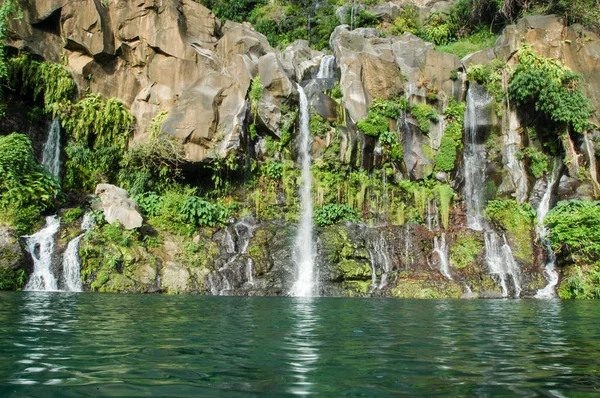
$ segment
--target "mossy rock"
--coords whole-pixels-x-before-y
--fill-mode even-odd
[[[335,264],[335,268],[339,275],[339,279],[348,280],[371,280],[372,274],[372,270],[370,264],[366,262],[354,259],[344,259]]]
[[[463,291],[463,287],[457,282],[450,280],[426,280],[414,278],[398,278],[395,285],[391,290],[391,296],[397,298],[424,299],[449,298],[460,298],[464,292]]]
[[[364,296],[368,294],[371,286],[371,281],[361,281],[354,280],[350,281],[346,281],[342,282],[342,288],[345,294],[349,297],[360,297]]]

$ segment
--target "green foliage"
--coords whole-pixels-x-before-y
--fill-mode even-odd
[[[162,192],[181,178],[181,166],[185,161],[185,152],[175,137],[160,132],[162,123],[167,116],[167,112],[161,112],[151,121],[148,131],[149,140],[131,145],[120,161],[120,170],[118,176],[120,186],[128,190],[131,195],[137,195],[147,191],[155,191]]]
[[[523,149],[523,153],[527,158],[529,162],[529,167],[531,172],[536,179],[541,178],[548,169],[548,165],[546,155],[534,147],[527,147]]]
[[[134,118],[129,111],[121,101],[115,98],[103,99],[100,95],[94,94],[90,94],[76,103],[68,113],[62,114],[60,118],[63,126],[75,141],[85,143],[91,148],[95,150],[108,147],[115,147],[124,152],[127,147],[129,136],[134,123]]]
[[[365,9],[361,9],[356,12],[355,11],[353,28],[374,28],[378,26],[379,22],[376,15]],[[347,12],[346,19],[345,23],[349,25],[351,24],[351,17],[352,7],[350,7]]]
[[[569,266],[564,269],[563,276],[558,291],[559,297],[563,299],[600,299],[600,264],[596,263],[591,265],[573,265]]]
[[[436,50],[441,52],[453,54],[457,55],[461,59],[467,55],[476,52],[494,45],[498,35],[489,32],[488,30],[483,29],[469,36],[459,39],[456,41],[443,45],[436,46]],[[450,77],[455,80],[459,77],[457,72]]]
[[[35,101],[43,96],[44,110],[48,113],[55,117],[58,111],[70,106],[70,101],[76,93],[76,85],[69,71],[61,65],[56,63],[42,62],[31,59],[29,55],[25,54],[15,57],[8,60],[9,84],[11,85],[20,86],[20,91],[22,95],[31,93]]]
[[[332,129],[332,124],[327,120],[318,114],[315,114],[310,116],[310,129],[311,135],[319,137],[324,138],[328,132]]]
[[[67,209],[63,214],[61,218],[64,223],[71,223],[77,220],[82,217],[84,213],[82,209],[78,207],[75,208]]]
[[[393,162],[397,162],[403,160],[403,147],[398,140],[398,136],[396,132],[387,131],[380,133],[379,139],[383,147],[385,152],[389,158]]]
[[[397,35],[401,35],[407,32],[415,34],[420,28],[419,13],[419,9],[414,5],[407,4],[403,7],[398,17],[394,21],[392,26],[390,30],[391,33]]]
[[[21,290],[25,284],[27,279],[27,276],[24,269],[13,269],[1,267],[0,270],[0,290]]]
[[[424,33],[425,39],[434,43],[437,45],[447,45],[455,35],[457,28],[447,14],[438,11],[430,14],[427,19],[424,29]]]
[[[322,2],[316,8],[309,5],[289,0],[282,0],[277,2],[269,2],[265,5],[254,8],[248,18],[256,30],[266,36],[270,44],[275,47],[284,47],[299,39],[308,40],[311,47],[320,50],[328,47],[328,41],[331,34],[339,22],[335,12],[335,1],[331,0]]]
[[[398,118],[401,110],[406,108],[405,102],[399,99],[387,100],[375,99],[370,106],[367,117],[357,123],[357,127],[366,134],[371,136],[378,137],[383,133],[388,132],[389,130],[390,119],[394,120]]]
[[[528,44],[523,44],[517,52],[519,63],[511,77],[508,89],[509,97],[518,105],[527,109],[534,108],[536,112],[547,120],[549,124],[556,124],[556,130],[563,134],[566,128],[580,133],[589,128],[589,120],[592,115],[593,109],[590,101],[578,87],[583,76],[575,74],[557,60],[547,58],[537,55]]]
[[[283,163],[274,160],[269,157],[266,162],[262,165],[261,170],[261,174],[270,178],[274,180],[281,180],[283,173]]]
[[[39,217],[40,213],[54,208],[61,192],[59,184],[34,160],[31,140],[23,134],[13,133],[7,136],[0,136],[0,177],[0,209],[2,213],[3,222],[17,227],[19,233],[25,233]]]
[[[358,216],[357,211],[344,204],[336,204],[332,203],[326,205],[321,208],[314,211],[313,216],[315,224],[322,227],[325,226],[348,221],[353,222],[358,222]]]
[[[7,26],[11,19],[20,19],[23,15],[18,0],[4,0],[0,8],[0,81],[8,77],[8,67],[5,59],[4,42],[7,36]]]
[[[264,88],[262,84],[259,74],[252,79],[249,94],[251,109],[255,119],[258,111],[258,105],[262,97],[263,90]]]
[[[160,212],[163,206],[163,197],[159,195],[155,192],[149,191],[151,192],[146,192],[133,196],[133,198],[138,204],[144,215],[148,217],[153,217],[157,216]]]
[[[194,0],[201,3],[208,8],[220,19],[224,21],[227,20],[231,20],[237,22],[242,22],[247,21],[253,9],[268,3],[264,0]]]
[[[435,110],[435,109],[430,106],[431,105],[423,104],[412,105],[411,113],[416,120],[422,132],[426,134],[430,131],[430,121],[435,122],[439,121],[439,116]]]
[[[485,214],[499,229],[503,229],[514,232],[525,227],[530,228],[536,216],[535,210],[527,203],[520,205],[514,200],[492,200],[489,201],[485,210]]]
[[[586,261],[594,261],[600,258],[600,202],[576,200],[569,200],[567,201],[560,201],[548,214],[545,218],[544,223],[549,229],[548,237],[553,250],[558,253],[575,255]]]
[[[447,229],[449,225],[449,218],[450,206],[453,199],[455,195],[454,191],[450,185],[444,184],[439,184],[434,187],[434,191],[440,205],[440,210],[442,225]]]
[[[475,82],[485,87],[490,95],[494,98],[496,105],[496,110],[499,115],[500,113],[500,104],[501,104],[505,94],[503,89],[502,82],[503,74],[506,68],[506,64],[502,61],[498,59],[494,59],[489,64],[481,65],[483,64],[470,65],[467,70],[467,79],[472,82]]]
[[[457,156],[457,144],[455,140],[448,135],[444,135],[442,138],[439,150],[435,157],[435,169],[439,171],[448,172],[452,171],[454,168]]]
[[[463,269],[470,265],[475,264],[476,257],[483,248],[482,242],[470,236],[459,237],[450,247],[449,259],[453,266],[459,269]]]
[[[75,191],[93,191],[98,183],[115,181],[119,168],[119,163],[122,157],[122,152],[120,148],[113,146],[102,147],[97,150],[91,150],[85,143],[79,142],[77,143],[70,141],[65,148],[66,157],[63,184],[65,188]]]
[[[181,213],[186,221],[193,225],[201,227],[206,226],[213,227],[217,225],[224,224],[231,214],[228,209],[222,206],[213,204],[201,198],[195,196],[191,196],[184,201],[181,208]]]

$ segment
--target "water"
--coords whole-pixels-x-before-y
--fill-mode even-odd
[[[60,226],[57,216],[46,217],[46,226],[36,233],[25,237],[26,247],[27,251],[31,254],[34,263],[32,275],[23,290],[31,291],[54,291],[58,290],[58,282],[52,269],[52,259],[55,245],[54,240]]]
[[[551,177],[547,181],[546,189],[537,210],[537,221],[536,232],[539,239],[545,247],[548,259],[545,269],[545,274],[548,281],[547,285],[543,288],[537,291],[535,297],[540,299],[555,298],[555,288],[559,280],[559,276],[556,270],[556,257],[547,238],[548,232],[547,228],[543,224],[544,220],[550,209],[550,203],[553,191],[560,178],[562,166],[562,160],[558,156],[554,161]]]
[[[302,182],[300,190],[301,208],[301,217],[296,238],[295,249],[294,255],[298,270],[298,277],[292,288],[291,295],[302,297],[308,297],[313,295],[314,289],[314,260],[315,256],[313,242],[313,225],[312,216],[313,210],[311,193],[312,189],[311,160],[311,151],[312,141],[309,128],[310,120],[308,100],[302,87],[297,85],[299,94],[300,116],[300,122],[299,131],[300,139],[299,154],[301,165],[301,174]]]
[[[485,200],[483,190],[485,186],[486,178],[485,174],[487,159],[484,132],[492,123],[491,106],[493,99],[482,86],[472,84],[467,91],[466,108],[464,122],[465,132],[464,155],[464,178],[465,182],[464,195],[466,206],[468,227],[475,230],[483,230],[484,222],[482,214]]]
[[[81,265],[79,254],[80,241],[88,230],[92,228],[94,224],[91,213],[86,213],[83,218],[81,228],[84,232],[69,242],[63,254],[62,263],[62,273],[64,286],[64,290],[72,292],[82,292],[83,290],[80,271]]]
[[[294,298],[268,298],[0,292],[0,397],[177,396],[275,397],[310,394],[329,397],[352,396],[429,396],[433,397],[552,396],[597,396],[600,388],[600,303],[596,301],[510,300],[422,300]]]
[[[326,55],[322,58],[316,78],[319,79],[328,79],[335,78],[335,71],[334,67],[335,63],[335,57],[332,55]]]
[[[507,297],[509,293],[507,283],[507,277],[513,280],[514,297],[519,297],[521,291],[520,282],[520,271],[518,265],[514,259],[511,248],[503,234],[501,240],[496,233],[492,231],[484,234],[486,253],[485,259],[489,269],[489,273],[498,277],[502,292],[503,297]]]
[[[445,239],[445,233],[442,233],[440,240],[436,235],[434,238],[434,253],[438,254],[440,269],[440,271],[447,279],[452,280],[449,270],[448,251],[448,246]]]
[[[46,141],[43,148],[42,163],[51,174],[57,177],[60,177],[60,139],[61,127],[59,119],[55,118],[51,124],[50,130]]]

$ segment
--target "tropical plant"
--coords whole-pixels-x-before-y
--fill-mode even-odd
[[[315,224],[322,227],[338,223],[350,221],[351,222],[358,222],[358,216],[357,211],[344,204],[338,204],[332,203],[326,205],[321,208],[314,211],[313,213],[313,217]]]

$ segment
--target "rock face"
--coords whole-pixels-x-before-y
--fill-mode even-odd
[[[14,270],[22,266],[24,260],[24,256],[15,231],[8,227],[0,226],[0,269]]]
[[[441,272],[441,259],[434,249],[434,236],[440,237],[440,232],[432,232],[422,225],[371,228],[355,223],[316,229],[317,253],[315,262],[318,276],[318,295],[329,296],[425,298],[502,297],[500,280],[489,274],[484,258],[485,251],[482,233],[458,229],[446,233],[449,247],[465,237],[473,239],[479,249],[470,263],[455,263],[455,256],[450,252],[449,278]],[[111,256],[121,257],[124,264],[122,270],[112,271],[106,283],[99,288],[103,291],[161,292],[193,293],[217,295],[261,295],[288,296],[296,277],[296,267],[290,255],[290,244],[296,233],[296,226],[281,222],[256,223],[253,219],[246,219],[229,225],[212,233],[196,235],[192,240],[193,244],[203,247],[201,260],[189,262],[183,259],[186,243],[168,235],[161,246],[153,249],[123,248]],[[523,266],[521,272],[522,297],[532,297],[545,283],[542,268]],[[89,268],[101,263],[91,258],[81,266],[92,274],[98,271]],[[86,252],[94,252],[95,248],[86,246]],[[111,253],[116,249],[109,247]]]
[[[110,184],[98,184],[94,193],[99,196],[101,200],[101,205],[105,218],[108,223],[112,223],[117,220],[128,230],[141,227],[143,220],[140,210],[136,201],[129,198],[129,193],[125,190]]]
[[[65,58],[82,94],[88,89],[108,97],[121,98],[131,110],[137,121],[136,140],[143,140],[149,121],[159,112],[167,110],[169,115],[163,126],[163,131],[178,138],[185,149],[188,161],[202,162],[218,156],[223,157],[230,151],[239,147],[247,110],[246,95],[251,79],[259,73],[270,84],[266,85],[260,114],[267,128],[277,131],[280,117],[278,111],[281,101],[295,92],[281,65],[274,61],[275,69],[270,64],[277,58],[265,38],[247,25],[228,22],[224,26],[207,8],[192,0],[123,0],[107,2],[84,0],[65,1],[46,0],[25,2],[23,20],[12,23],[9,45],[33,53],[55,63]]]

